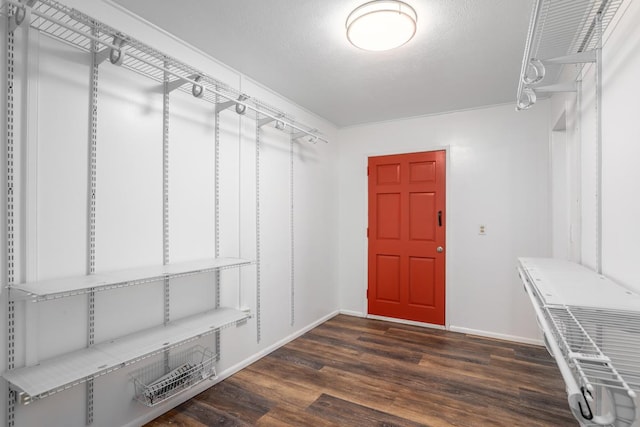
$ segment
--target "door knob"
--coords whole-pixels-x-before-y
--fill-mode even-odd
[[[438,246],[436,250],[438,253],[442,253],[444,251],[443,247],[439,246]]]

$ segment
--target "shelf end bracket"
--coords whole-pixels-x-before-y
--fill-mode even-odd
[[[549,93],[570,92],[577,92],[577,86],[576,82],[569,82],[567,83],[561,83],[536,87],[532,89],[537,93]]]
[[[28,0],[26,1],[20,1],[21,6],[17,6],[14,14],[10,17],[9,26],[9,32],[12,33],[20,26],[25,22],[30,23],[31,9],[36,0]]]

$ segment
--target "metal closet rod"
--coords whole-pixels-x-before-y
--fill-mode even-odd
[[[319,136],[311,131],[304,129],[287,120],[283,117],[266,112],[240,99],[236,99],[206,84],[206,81],[197,81],[193,78],[189,77],[185,77],[160,65],[127,51],[121,46],[107,42],[100,38],[91,34],[81,31],[77,28],[37,10],[32,8],[30,12],[37,16],[76,33],[80,34],[88,39],[93,40],[103,45],[107,48],[113,49],[127,56],[165,72],[187,83],[202,87],[207,90],[237,104],[250,109],[258,114],[268,117],[289,127],[293,130],[297,131],[312,138],[311,142],[321,141],[328,144],[328,140]],[[23,8],[30,7],[15,0],[6,0],[6,3],[13,5],[19,8]],[[205,77],[205,73],[200,73],[201,77]],[[117,34],[113,37],[122,37]]]

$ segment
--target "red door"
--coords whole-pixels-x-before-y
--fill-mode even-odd
[[[374,157],[369,157],[369,187],[368,303],[368,314],[378,315],[441,325],[445,323],[445,151],[428,152]]]

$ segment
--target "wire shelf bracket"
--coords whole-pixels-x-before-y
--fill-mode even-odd
[[[574,80],[574,82],[568,82],[553,84],[554,85],[539,86],[534,89],[536,93],[549,93],[572,92],[577,92],[577,84]]]
[[[274,127],[279,130],[283,130],[285,128],[285,124],[282,120],[275,118],[269,117],[265,117],[267,118],[258,119],[257,122],[257,126],[260,128],[270,123],[275,122]]]

